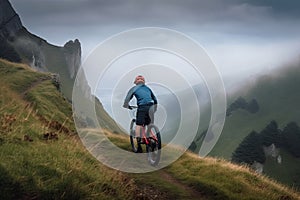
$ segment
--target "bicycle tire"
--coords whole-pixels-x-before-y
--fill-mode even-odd
[[[161,137],[159,129],[153,124],[149,124],[151,125],[148,125],[147,133],[149,144],[146,144],[146,150],[149,164],[153,166],[157,166],[160,160],[161,152]],[[155,132],[151,134],[154,134],[156,138],[153,138],[150,133],[150,131],[151,131]]]

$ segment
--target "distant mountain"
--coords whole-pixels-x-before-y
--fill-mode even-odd
[[[292,66],[288,66],[269,75],[266,75],[257,79],[252,85],[242,89],[234,95],[228,98],[229,105],[241,96],[247,99],[255,99],[259,105],[259,109],[255,114],[242,109],[236,110],[229,116],[227,116],[223,132],[220,139],[212,153],[216,152],[226,158],[230,158],[233,151],[238,145],[241,140],[253,130],[260,131],[273,120],[277,121],[279,128],[283,128],[287,124],[292,121],[300,123],[300,117],[299,113],[300,107],[300,64]]]
[[[254,131],[258,133],[264,130],[272,121],[277,121],[279,130],[283,130],[289,123],[294,122],[300,125],[300,117],[299,113],[300,107],[300,64],[298,63],[273,72],[273,74],[267,75],[259,78],[251,85],[239,91],[233,96],[229,97],[229,108],[231,108],[231,115],[226,117],[225,125],[221,136],[210,155],[221,157],[231,160],[232,154],[238,147],[245,138],[247,136]],[[300,185],[300,177],[298,174],[300,167],[300,159],[293,156],[283,148],[278,148],[277,144],[275,144],[276,151],[279,151],[280,159],[281,164],[277,164],[276,157],[267,157],[264,165],[263,170],[267,175],[277,178],[277,180],[299,187]],[[244,109],[232,109],[236,107],[243,107],[246,101],[238,97],[240,97],[249,100],[254,99],[259,107],[259,109],[255,109],[256,112],[250,112]],[[249,155],[254,154],[253,150]]]
[[[72,90],[75,77],[81,63],[81,45],[78,39],[68,41],[63,47],[56,46],[49,43],[45,40],[37,36],[30,33],[22,24],[19,15],[14,10],[8,0],[0,0],[0,57],[12,61],[25,63],[29,65],[33,68],[39,71],[47,71],[58,74],[61,84],[61,90],[67,99],[71,100],[72,96]]]

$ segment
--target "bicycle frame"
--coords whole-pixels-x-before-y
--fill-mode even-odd
[[[149,138],[151,138],[155,140],[157,143],[158,140],[156,136],[153,132],[152,130],[149,130],[150,135],[147,137],[146,134],[146,128],[144,125],[142,128],[142,137],[141,137],[147,145],[150,143],[149,140]]]
[[[148,163],[149,161],[150,165],[154,166],[158,165],[160,159],[161,149],[161,138],[159,130],[154,124],[144,125],[145,126],[140,126],[141,128],[142,129],[138,130],[139,133],[136,132],[136,125],[135,112],[137,108],[137,106],[131,106],[131,108],[136,108],[130,113],[132,117],[132,120],[130,124],[130,141],[132,148],[132,150],[136,153],[142,153],[142,151],[141,144],[145,144],[146,148]]]

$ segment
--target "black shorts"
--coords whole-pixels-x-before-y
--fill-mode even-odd
[[[149,125],[149,124],[154,122],[154,106],[152,105],[141,105],[143,106],[138,106],[136,120],[136,125],[144,126],[145,125]]]

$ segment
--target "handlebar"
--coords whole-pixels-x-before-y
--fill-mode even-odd
[[[134,119],[136,118],[136,114],[138,106],[133,106],[129,105],[128,107],[130,116],[133,120]]]
[[[137,109],[139,107],[137,106],[130,106],[129,104],[128,109],[132,110],[133,109]]]

